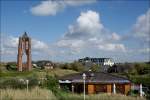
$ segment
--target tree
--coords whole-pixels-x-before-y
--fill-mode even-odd
[[[70,69],[70,64],[68,63],[64,63],[66,64],[62,64],[59,66],[63,69]]]
[[[137,73],[141,75],[142,74],[148,74],[150,71],[150,69],[149,64],[141,63],[136,63],[134,66],[134,67],[137,71]]]
[[[72,70],[79,71],[83,71],[84,70],[84,66],[80,63],[76,61],[70,64],[72,65],[70,66]]]
[[[93,64],[90,69],[91,69],[91,71],[95,72],[99,72],[101,68],[101,66],[96,65],[98,64]]]

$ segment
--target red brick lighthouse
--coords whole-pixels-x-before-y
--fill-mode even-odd
[[[17,63],[17,67],[18,71],[22,71],[26,70],[27,71],[31,71],[32,70],[31,57],[31,38],[29,37],[28,36],[26,32],[25,32],[22,37],[19,37],[18,52]],[[26,62],[23,63],[23,57],[24,53],[26,57]]]

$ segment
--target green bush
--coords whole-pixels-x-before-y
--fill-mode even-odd
[[[28,77],[30,78],[26,78],[29,80],[29,88],[31,88],[39,85],[39,82],[37,78],[33,77]]]
[[[3,89],[10,88],[14,88],[14,89],[18,88],[22,89],[26,87],[25,83],[24,85],[23,82],[20,81],[16,79],[12,78],[13,79],[5,79],[0,81],[0,88]]]
[[[44,86],[51,90],[52,90],[52,92],[56,93],[58,89],[59,84],[57,79],[53,76],[46,75],[46,81],[44,82]]]
[[[136,63],[134,66],[134,67],[137,71],[137,72],[139,75],[148,74],[150,73],[150,64],[142,63]]]
[[[38,86],[38,80],[37,79],[33,77],[30,77],[25,79],[13,78],[9,78],[0,80],[0,89],[5,89],[9,88],[18,89],[22,89],[26,88],[26,81],[28,78],[29,82],[28,87],[31,88],[37,86]]]
[[[60,64],[59,66],[61,67],[59,68],[72,70],[80,72],[84,70],[84,66],[80,63],[76,61],[72,63],[70,63]]]
[[[84,66],[80,63],[75,61],[76,62],[71,63],[71,68],[69,69],[76,71],[80,71],[80,72],[84,70]]]
[[[98,72],[102,69],[100,69],[101,67],[96,64],[92,64],[94,65],[89,69],[92,69],[90,70],[94,72]]]

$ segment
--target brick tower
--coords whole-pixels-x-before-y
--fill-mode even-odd
[[[18,71],[25,71],[23,70],[31,71],[32,70],[31,57],[31,38],[29,38],[26,32],[25,32],[22,37],[19,37],[18,52],[17,63],[17,67]],[[27,62],[23,63],[23,57],[24,53],[26,56],[26,61]]]

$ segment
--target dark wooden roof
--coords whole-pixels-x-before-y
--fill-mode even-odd
[[[114,75],[108,73],[100,72],[83,72],[81,73],[79,73],[67,75],[59,78],[59,80],[63,81],[67,80],[72,82],[73,83],[78,83],[83,82],[83,76],[82,78],[83,73],[85,73],[86,75],[86,83],[130,83],[130,81],[126,78]]]

